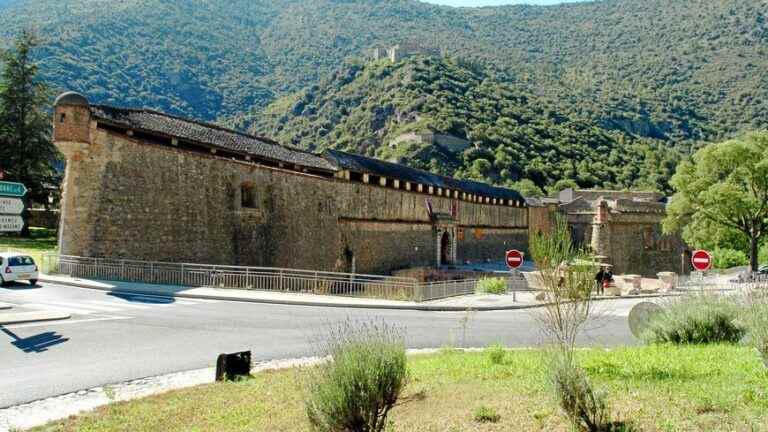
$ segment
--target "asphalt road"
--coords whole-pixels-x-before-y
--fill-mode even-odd
[[[408,346],[412,348],[451,346],[484,346],[498,341],[508,346],[528,346],[541,344],[541,339],[534,317],[535,310],[480,312],[425,312],[274,305],[162,297],[114,295],[106,292],[43,283],[35,288],[19,283],[0,288],[0,302],[13,303],[18,310],[32,309],[65,310],[73,314],[69,320],[54,322],[0,326],[0,396],[0,408],[89,388],[168,373],[214,366],[218,353],[251,350],[254,360],[268,360],[313,355],[324,328],[347,318],[358,319],[378,318],[405,328]],[[636,301],[630,300],[600,302],[601,317],[590,325],[580,344],[606,346],[635,343],[626,323],[627,312]]]

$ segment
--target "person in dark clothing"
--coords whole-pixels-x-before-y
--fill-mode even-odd
[[[596,291],[597,295],[602,295],[603,293],[603,284],[606,274],[604,267],[601,267],[599,271],[595,276],[596,287]]]
[[[613,280],[613,274],[611,270],[610,269],[605,272],[605,280],[609,282],[612,282]]]

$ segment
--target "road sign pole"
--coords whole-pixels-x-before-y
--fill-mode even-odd
[[[511,272],[513,277],[512,281],[513,281],[512,293],[513,297],[513,303],[515,303],[517,302],[516,297],[516,292],[514,284],[515,280],[517,279],[519,275],[519,271],[516,269],[512,269]]]
[[[516,290],[514,285],[519,276],[518,268],[524,263],[524,254],[517,250],[508,250],[505,255],[505,259],[507,264],[511,272],[511,278],[513,285],[512,290],[513,300],[516,304]]]

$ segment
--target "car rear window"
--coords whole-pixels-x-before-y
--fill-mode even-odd
[[[11,266],[28,266],[35,265],[34,261],[31,257],[27,256],[19,256],[15,257],[12,257],[8,258],[8,265]]]

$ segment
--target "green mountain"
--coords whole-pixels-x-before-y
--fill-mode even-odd
[[[523,178],[530,179],[540,188],[551,186],[561,179],[574,179],[583,187],[640,187],[664,190],[680,155],[657,140],[637,138],[625,132],[608,130],[587,116],[567,111],[556,101],[529,92],[522,86],[510,82],[505,73],[458,60],[417,56],[394,64],[387,60],[365,63],[351,62],[317,85],[277,101],[258,115],[254,133],[276,137],[279,141],[310,149],[335,148],[406,163],[435,172],[511,186]]]
[[[768,25],[763,2],[740,0],[609,0],[546,7],[520,6],[473,8],[442,7],[411,0],[73,0],[17,0],[0,4],[0,37],[9,38],[22,27],[35,27],[47,42],[39,54],[44,78],[60,89],[72,89],[86,93],[96,102],[126,105],[140,105],[207,120],[230,121],[244,111],[257,111],[277,98],[312,85],[335,71],[345,60],[373,46],[412,41],[439,50],[452,57],[493,65],[530,93],[549,97],[605,128],[673,142],[712,139],[765,125],[768,111]]]

